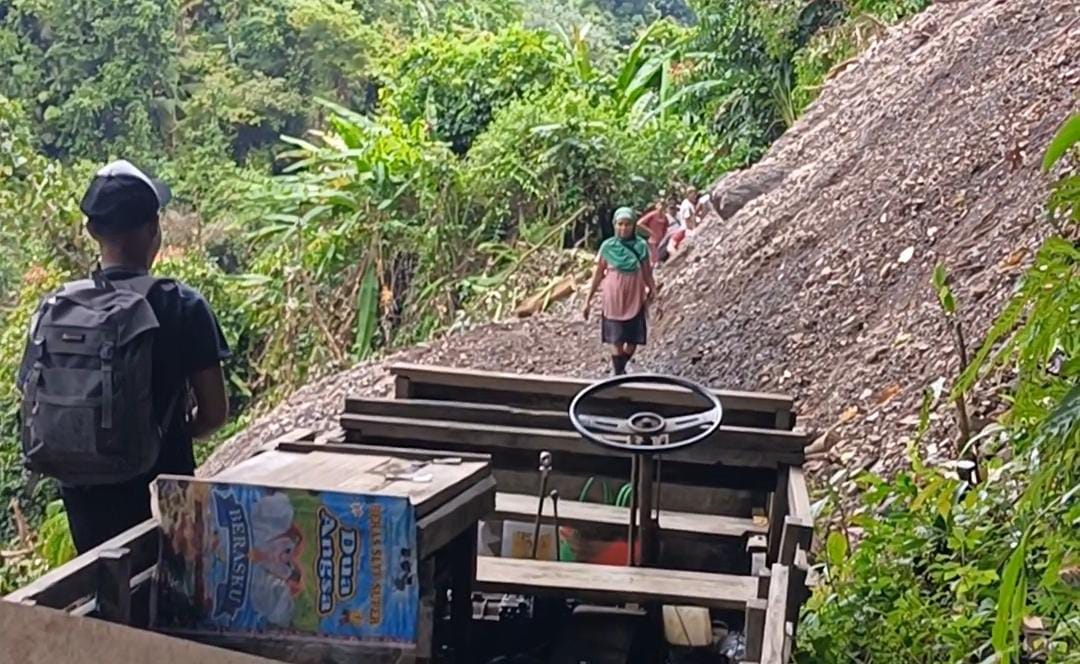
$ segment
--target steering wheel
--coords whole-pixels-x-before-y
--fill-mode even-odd
[[[610,449],[637,454],[663,454],[694,445],[712,436],[720,428],[723,412],[722,405],[717,397],[704,387],[694,382],[678,377],[656,374],[634,374],[614,377],[596,382],[579,392],[570,403],[569,415],[572,426],[587,441]],[[582,403],[599,393],[628,383],[680,387],[699,397],[710,406],[706,410],[681,416],[665,417],[650,411],[637,412],[625,418],[585,414],[581,412]],[[696,434],[686,438],[679,438],[696,430]]]

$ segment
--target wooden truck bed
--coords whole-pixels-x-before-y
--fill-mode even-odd
[[[629,509],[575,498],[595,481],[617,488],[629,474],[629,458],[589,445],[572,431],[566,412],[570,399],[590,382],[570,377],[540,376],[400,364],[390,367],[395,380],[395,399],[348,398],[337,433],[298,432],[268,443],[263,453],[222,472],[214,479],[292,487],[331,486],[352,491],[406,493],[416,508],[420,557],[432,563],[421,575],[429,588],[421,611],[430,618],[437,579],[446,575],[433,568],[436,560],[459,571],[450,575],[456,614],[453,635],[442,634],[467,661],[469,625],[458,622],[466,610],[471,618],[470,590],[564,598],[613,605],[632,603],[695,606],[741,616],[747,644],[745,663],[781,664],[790,654],[799,610],[806,597],[806,579],[813,524],[802,464],[807,435],[796,428],[792,398],[781,395],[713,390],[724,406],[724,425],[713,438],[662,460],[663,491],[658,520],[659,566],[645,568],[477,555],[476,522],[532,522],[536,515],[537,452],[551,451],[555,464],[550,486],[560,490],[559,525],[605,537],[624,538]],[[47,606],[141,627],[148,624],[151,582],[160,544],[156,522],[143,523],[5,598],[9,601]],[[633,406],[675,415],[694,405],[676,389],[627,385],[601,406],[617,413]],[[387,480],[396,467],[419,459],[431,465],[434,482]],[[429,659],[440,636],[429,630],[416,659]],[[681,570],[665,565],[665,557],[683,555]],[[541,517],[546,524],[554,521],[549,502]]]

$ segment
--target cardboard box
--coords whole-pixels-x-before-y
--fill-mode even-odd
[[[407,497],[292,489],[164,476],[155,482],[156,510],[163,532],[158,584],[156,627],[163,631],[192,636],[234,635],[248,637],[407,645],[416,643],[419,611],[415,514]]]

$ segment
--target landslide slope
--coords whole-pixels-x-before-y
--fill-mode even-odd
[[[1070,0],[973,0],[937,5],[895,29],[828,82],[819,99],[755,167],[725,177],[712,188],[718,213],[696,236],[688,254],[660,271],[663,296],[653,316],[650,343],[639,356],[638,369],[676,373],[725,387],[790,392],[798,398],[801,425],[823,435],[812,471],[829,464],[887,472],[901,462],[923,388],[956,373],[957,359],[928,281],[935,263],[947,265],[969,340],[980,340],[1050,227],[1043,211],[1049,180],[1038,170],[1042,150],[1068,113],[1076,110],[1080,76],[1080,6]],[[297,426],[332,427],[346,394],[388,394],[385,362],[403,360],[509,371],[602,375],[610,368],[594,322],[582,322],[576,300],[547,315],[479,326],[324,379],[306,387],[220,448],[201,470],[210,473],[246,457],[271,438]],[[976,419],[988,417],[998,406],[991,388],[974,403]],[[941,433],[929,445],[928,456],[949,453],[947,434]],[[950,411],[942,399],[934,415],[945,432]]]

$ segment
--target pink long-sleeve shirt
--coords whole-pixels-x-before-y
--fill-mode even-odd
[[[639,270],[631,273],[620,272],[607,264],[603,257],[598,257],[598,262],[604,275],[601,287],[603,316],[608,320],[623,321],[633,319],[643,309],[647,295],[647,272],[651,275],[652,268],[649,260],[643,261]]]

